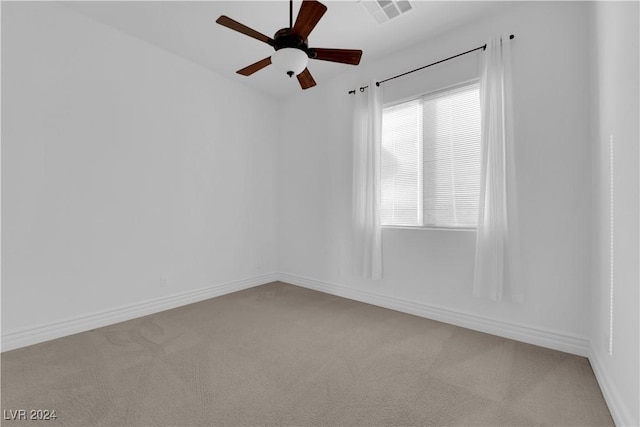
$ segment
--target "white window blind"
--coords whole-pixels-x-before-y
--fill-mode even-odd
[[[423,191],[422,154],[422,130],[423,112],[421,100],[418,99],[384,109],[382,130],[381,183],[381,219],[382,225],[394,225],[421,226],[423,219],[422,205]]]
[[[385,108],[383,114],[381,190],[381,209],[382,225],[460,228],[476,227],[477,223],[480,165],[480,112],[478,83],[473,83],[427,95],[413,100]]]

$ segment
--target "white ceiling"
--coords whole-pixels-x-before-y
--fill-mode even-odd
[[[216,24],[215,20],[223,14],[271,37],[278,29],[289,26],[289,3],[285,0],[272,1],[89,1],[65,2],[65,5],[95,20],[150,43],[263,92],[278,97],[288,96],[301,90],[296,79],[291,79],[270,66],[249,77],[238,75],[235,71],[270,55],[274,51],[269,45]],[[512,2],[456,1],[412,1],[414,9],[398,18],[380,25],[376,23],[358,0],[322,1],[329,8],[309,37],[309,47],[363,49],[362,65],[391,52],[490,14],[508,6]],[[311,61],[309,68],[318,85],[308,90],[319,90],[323,82],[354,66],[321,61]],[[294,21],[300,6],[300,0],[294,0]]]

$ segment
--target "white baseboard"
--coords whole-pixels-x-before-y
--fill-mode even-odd
[[[596,351],[590,350],[589,341],[583,338],[525,325],[509,323],[486,318],[441,307],[414,302],[361,290],[357,290],[288,273],[272,273],[243,280],[219,284],[206,288],[174,295],[53,323],[23,329],[2,334],[2,351],[7,351],[113,324],[253,287],[279,280],[294,285],[438,321],[511,339],[582,356],[588,357],[616,426],[632,426],[637,423],[619,395],[603,368]]]
[[[624,403],[605,370],[597,352],[592,349],[589,355],[589,360],[600,388],[616,426],[620,427],[625,426],[639,426],[640,419],[635,419],[628,408]]]
[[[490,319],[441,307],[414,302],[361,290],[357,290],[288,273],[279,273],[278,277],[280,281],[334,295],[426,318],[494,335],[586,357],[589,355],[589,343],[587,339],[541,328]]]
[[[205,288],[151,300],[61,321],[9,332],[2,335],[2,351],[7,351],[69,335],[117,323],[219,296],[276,281],[278,277],[276,272],[247,279],[220,284]]]
[[[2,352],[97,328],[170,309],[222,295],[257,286],[278,280],[295,285],[342,297],[391,309],[487,333],[582,356],[589,356],[589,344],[586,339],[530,326],[503,322],[449,309],[353,289],[296,275],[285,273],[272,273],[252,278],[216,285],[206,288],[165,297],[48,324],[35,326],[2,334]]]

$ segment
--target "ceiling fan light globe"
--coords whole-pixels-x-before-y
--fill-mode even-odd
[[[283,48],[276,51],[271,57],[271,61],[274,66],[285,73],[293,72],[296,76],[306,69],[308,62],[308,56],[304,51],[294,48]]]

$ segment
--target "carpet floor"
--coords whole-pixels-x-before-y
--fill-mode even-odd
[[[315,425],[518,426],[550,425],[561,426],[609,426],[614,425],[587,359],[345,299],[278,282],[1,354],[3,426],[80,426]],[[6,420],[19,409],[55,410],[57,418],[50,421]]]

